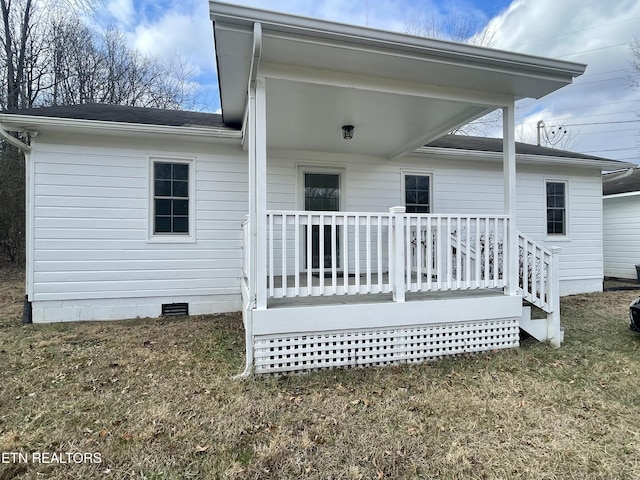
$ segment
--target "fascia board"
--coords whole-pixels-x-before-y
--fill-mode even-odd
[[[524,154],[516,154],[516,161],[520,163],[531,164],[548,164],[557,165],[578,166],[600,168],[602,172],[616,169],[633,167],[638,166],[631,163],[614,160],[583,159],[579,158]],[[453,149],[438,147],[422,147],[413,152],[418,154],[429,155],[446,158],[454,157],[464,160],[502,162],[503,158],[502,152],[495,152],[472,150]]]
[[[210,15],[213,22],[229,23],[244,26],[249,32],[255,22],[261,23],[265,36],[269,31],[302,35],[320,40],[331,40],[342,39],[352,45],[357,44],[371,48],[392,49],[396,51],[446,59],[455,63],[476,64],[484,69],[495,69],[501,71],[510,71],[514,73],[539,75],[543,74],[571,79],[585,72],[586,66],[582,64],[458,43],[415,36],[299,16],[238,6],[210,0]]]
[[[100,132],[154,134],[212,138],[241,140],[242,132],[234,130],[202,126],[177,126],[155,125],[79,119],[68,119],[64,118],[6,114],[0,114],[0,121],[8,131],[21,131],[40,128],[78,129],[87,132],[93,131]]]
[[[640,191],[636,191],[632,192],[628,192],[622,193],[617,194],[603,195],[603,200],[619,198],[629,197],[640,196]]]

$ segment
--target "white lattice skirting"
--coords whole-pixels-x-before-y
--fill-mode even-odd
[[[519,331],[518,318],[477,322],[427,325],[414,327],[328,332],[317,332],[285,336],[281,334],[254,337],[254,356],[256,373],[304,372],[339,367],[380,366],[411,362],[420,362],[445,356],[499,349],[519,347]]]

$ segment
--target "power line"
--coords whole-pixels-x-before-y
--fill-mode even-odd
[[[560,111],[571,110],[573,110],[591,108],[604,106],[605,105],[609,105],[622,104],[622,103],[626,104],[636,102],[640,102],[640,99],[636,100],[630,100],[614,102],[608,102],[605,104],[602,103],[598,104],[589,105],[576,107],[565,107],[557,109]]]
[[[562,55],[554,55],[555,58],[562,58],[579,54],[602,50],[617,47],[628,45],[629,45],[629,42],[624,42],[626,43],[623,43],[612,45],[586,50],[576,52],[568,54]]]
[[[574,31],[556,35],[555,36],[545,37],[538,39],[519,44],[518,46],[526,45],[556,38],[582,33],[586,31],[596,29],[603,28],[621,23],[628,22],[634,20],[640,19],[640,17],[627,18],[627,19],[616,22],[612,22],[605,24],[597,26],[589,27]]]
[[[578,126],[601,125],[617,124],[636,123],[640,123],[640,119],[636,120],[613,121],[603,122],[594,122],[576,123],[572,123],[554,122],[564,127],[573,126]],[[532,125],[538,122],[521,122],[520,125]],[[574,117],[577,118],[582,118],[580,117]]]
[[[640,120],[629,120],[627,121],[622,121],[600,122],[584,123],[570,124],[564,124],[562,125],[566,127],[571,126],[577,126],[598,125],[618,124],[635,123],[640,123]]]

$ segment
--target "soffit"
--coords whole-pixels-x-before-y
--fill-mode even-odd
[[[241,126],[245,116],[249,78],[253,53],[253,23],[260,23],[262,32],[261,65],[321,72],[326,75],[351,76],[355,80],[346,88],[324,86],[317,82],[294,82],[284,77],[271,79],[267,70],[267,86],[268,146],[279,147],[347,151],[354,149],[358,142],[335,144],[332,136],[344,122],[354,124],[362,139],[371,141],[360,146],[385,155],[413,149],[474,119],[483,113],[516,99],[527,97],[539,98],[569,83],[585,70],[583,65],[428,39],[236,6],[210,1],[210,11],[213,22],[223,118],[228,126]],[[414,95],[391,95],[391,87],[400,83],[447,89],[447,100]],[[364,91],[357,79],[373,79],[382,87],[377,92]],[[367,130],[359,122],[377,126]],[[387,137],[382,151],[381,135]],[[390,85],[390,90],[385,92],[384,84]],[[415,136],[420,128],[423,136]],[[315,141],[308,140],[313,133]]]

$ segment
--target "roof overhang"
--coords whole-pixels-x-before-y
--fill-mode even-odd
[[[328,151],[372,153],[393,157],[410,151],[497,108],[508,105],[521,98],[539,98],[568,84],[585,70],[585,65],[568,62],[348,25],[210,1],[210,13],[213,23],[222,111],[225,124],[232,126],[242,125],[245,117],[250,76],[254,53],[254,25],[260,24],[261,41],[259,74],[267,80],[268,145],[277,148],[316,149]],[[357,126],[354,141],[347,143],[339,138],[340,126],[348,123]]]
[[[91,120],[71,118],[48,117],[31,115],[0,114],[0,123],[8,131],[31,133],[45,131],[49,133],[58,133],[67,134],[71,131],[89,135],[108,135],[127,136],[156,135],[164,137],[170,136],[207,139],[220,141],[226,139],[237,141],[241,139],[241,132],[233,129],[202,126],[178,126],[156,125],[98,120]]]
[[[594,168],[598,169],[602,172],[637,166],[636,164],[616,160],[592,158],[579,158],[516,153],[516,160],[518,164],[528,164],[547,165]],[[428,155],[435,158],[455,158],[458,160],[479,161],[502,162],[503,158],[502,152],[495,152],[437,147],[427,147],[416,149],[415,154]]]

